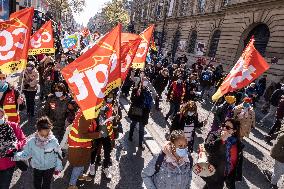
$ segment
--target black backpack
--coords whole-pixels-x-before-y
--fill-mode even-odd
[[[162,151],[161,150],[160,154],[159,154],[155,164],[155,172],[154,174],[158,173],[162,164],[164,160],[164,158],[166,154]],[[190,168],[192,168],[193,164],[193,160],[191,155],[189,154],[191,153],[188,153],[188,157],[190,161]]]

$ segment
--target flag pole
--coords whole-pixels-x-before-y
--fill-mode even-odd
[[[23,90],[23,86],[24,74],[25,70],[24,70],[21,75],[20,77],[21,81],[20,90],[19,92],[20,96],[18,98],[21,96]],[[17,101],[17,112],[19,112],[19,108],[20,106]],[[18,100],[18,99],[17,98],[17,100]]]

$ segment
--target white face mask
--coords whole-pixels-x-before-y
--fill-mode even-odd
[[[148,86],[148,81],[143,81],[143,85],[144,87]]]
[[[5,120],[4,115],[2,119],[0,119],[0,125],[4,124],[5,122]]]
[[[25,68],[29,71],[34,70],[32,69],[34,68],[30,67]]]
[[[107,98],[107,100],[105,100],[109,103],[112,102],[112,98]]]
[[[63,92],[55,92],[56,97],[60,97],[59,98],[63,96]]]
[[[188,114],[188,116],[193,116],[194,114],[194,112],[189,111]]]
[[[183,80],[179,79],[178,78],[177,83],[182,83],[182,81]]]
[[[284,90],[284,87],[281,87],[281,90]]]

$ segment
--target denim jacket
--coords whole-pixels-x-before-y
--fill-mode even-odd
[[[15,161],[31,159],[31,167],[40,170],[47,170],[53,168],[57,171],[61,171],[63,169],[61,160],[62,154],[58,141],[53,135],[52,137],[46,145],[45,145],[43,149],[36,145],[36,141],[35,137],[32,137],[27,143],[23,150],[23,151],[16,153],[13,160]]]

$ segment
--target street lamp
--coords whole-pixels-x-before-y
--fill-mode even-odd
[[[163,21],[162,34],[161,34],[159,46],[160,46],[159,51],[159,55],[161,52],[161,51],[164,39],[165,31],[166,20],[167,14],[168,1],[166,0],[164,0],[163,5],[164,3],[164,10],[163,14],[164,13],[163,17]]]

